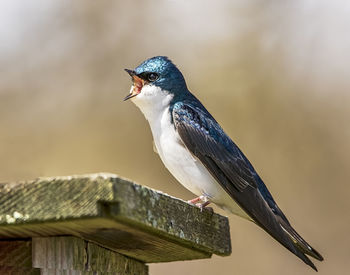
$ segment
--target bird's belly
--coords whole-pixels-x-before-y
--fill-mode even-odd
[[[170,127],[166,129],[171,129],[171,132],[162,131],[164,132],[155,139],[155,144],[161,159],[166,167],[179,182],[186,188],[198,196],[207,196],[211,202],[213,202],[223,209],[231,212],[247,219],[251,219],[237,204],[212,176],[201,162],[193,156],[183,144],[174,128]]]
[[[218,195],[215,186],[215,181],[209,173],[201,163],[178,141],[167,138],[168,139],[160,141],[160,147],[159,154],[164,164],[167,168],[178,181],[193,193],[199,196],[206,194],[211,197],[215,197]]]

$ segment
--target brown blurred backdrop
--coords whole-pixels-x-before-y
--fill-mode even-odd
[[[350,248],[349,152],[350,146],[349,108],[350,98],[350,57],[350,3],[346,1],[282,1],[244,0],[213,2],[199,1],[33,1],[5,0],[0,3],[0,181],[31,179],[41,176],[65,175],[98,172],[112,172],[184,199],[193,198],[166,170],[152,148],[152,139],[148,125],[139,110],[130,102],[122,102],[122,98],[128,93],[131,83],[123,68],[133,68],[146,58],[156,55],[167,55],[175,62],[185,75],[188,85],[245,153],[251,161],[296,229],[325,257],[325,261],[317,264],[320,274],[345,274],[349,272]],[[233,252],[229,258],[214,257],[208,260],[150,265],[151,274],[315,274],[310,269],[256,226],[237,217],[230,216]]]

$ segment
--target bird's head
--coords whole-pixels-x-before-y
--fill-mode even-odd
[[[153,101],[157,98],[161,98],[163,95],[178,96],[187,92],[186,84],[183,75],[171,61],[167,57],[161,56],[156,56],[145,61],[133,70],[125,69],[132,78],[133,84],[130,93],[123,99],[126,100],[131,99],[136,104],[144,101],[148,102]]]

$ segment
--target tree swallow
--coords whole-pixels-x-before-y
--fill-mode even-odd
[[[155,147],[161,159],[166,167],[179,182],[198,197],[189,202],[195,203],[204,202],[199,206],[204,207],[212,202],[228,212],[233,213],[255,223],[303,261],[317,271],[316,267],[306,254],[322,262],[323,257],[304,240],[293,228],[275,201],[262,180],[246,157],[201,103],[188,89],[184,77],[178,69],[167,57],[157,56],[147,60],[133,70],[126,70],[132,78],[133,83],[130,93],[123,100],[130,99],[142,112],[149,123],[153,135]]]

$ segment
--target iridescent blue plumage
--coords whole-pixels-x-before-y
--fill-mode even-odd
[[[136,74],[141,74],[145,72],[156,72],[161,76],[153,84],[175,95],[170,104],[170,112],[172,112],[174,108],[181,111],[181,109],[185,103],[193,107],[198,113],[190,113],[185,109],[182,110],[183,116],[191,125],[204,131],[216,141],[224,146],[226,150],[240,158],[245,163],[246,167],[253,175],[258,188],[266,199],[270,207],[274,208],[275,203],[270,193],[258,175],[249,161],[235,144],[225,133],[221,127],[196,97],[188,91],[185,80],[182,74],[174,64],[165,56],[156,56],[145,61],[135,69]]]
[[[176,67],[167,57],[163,56],[159,56],[148,59],[144,62],[138,66],[135,70],[136,74],[141,74],[145,72],[157,72],[160,76],[153,84],[165,90],[173,92],[178,95],[181,95],[182,93],[186,93],[187,89],[186,83],[184,78],[182,74]]]
[[[158,78],[149,84],[159,88],[165,99],[171,98],[166,109],[171,121],[168,127],[174,127],[177,134],[186,148],[207,170],[216,181],[232,199],[243,209],[250,218],[284,246],[310,266],[316,270],[315,266],[306,255],[311,256],[319,260],[323,260],[322,256],[315,250],[294,230],[285,216],[276,203],[262,180],[250,162],[198,99],[188,90],[184,77],[178,69],[167,57],[158,56],[147,60],[135,69],[135,74],[141,76],[145,73],[157,73]],[[158,104],[163,104],[166,100],[157,100]],[[161,131],[171,132],[165,129]]]

